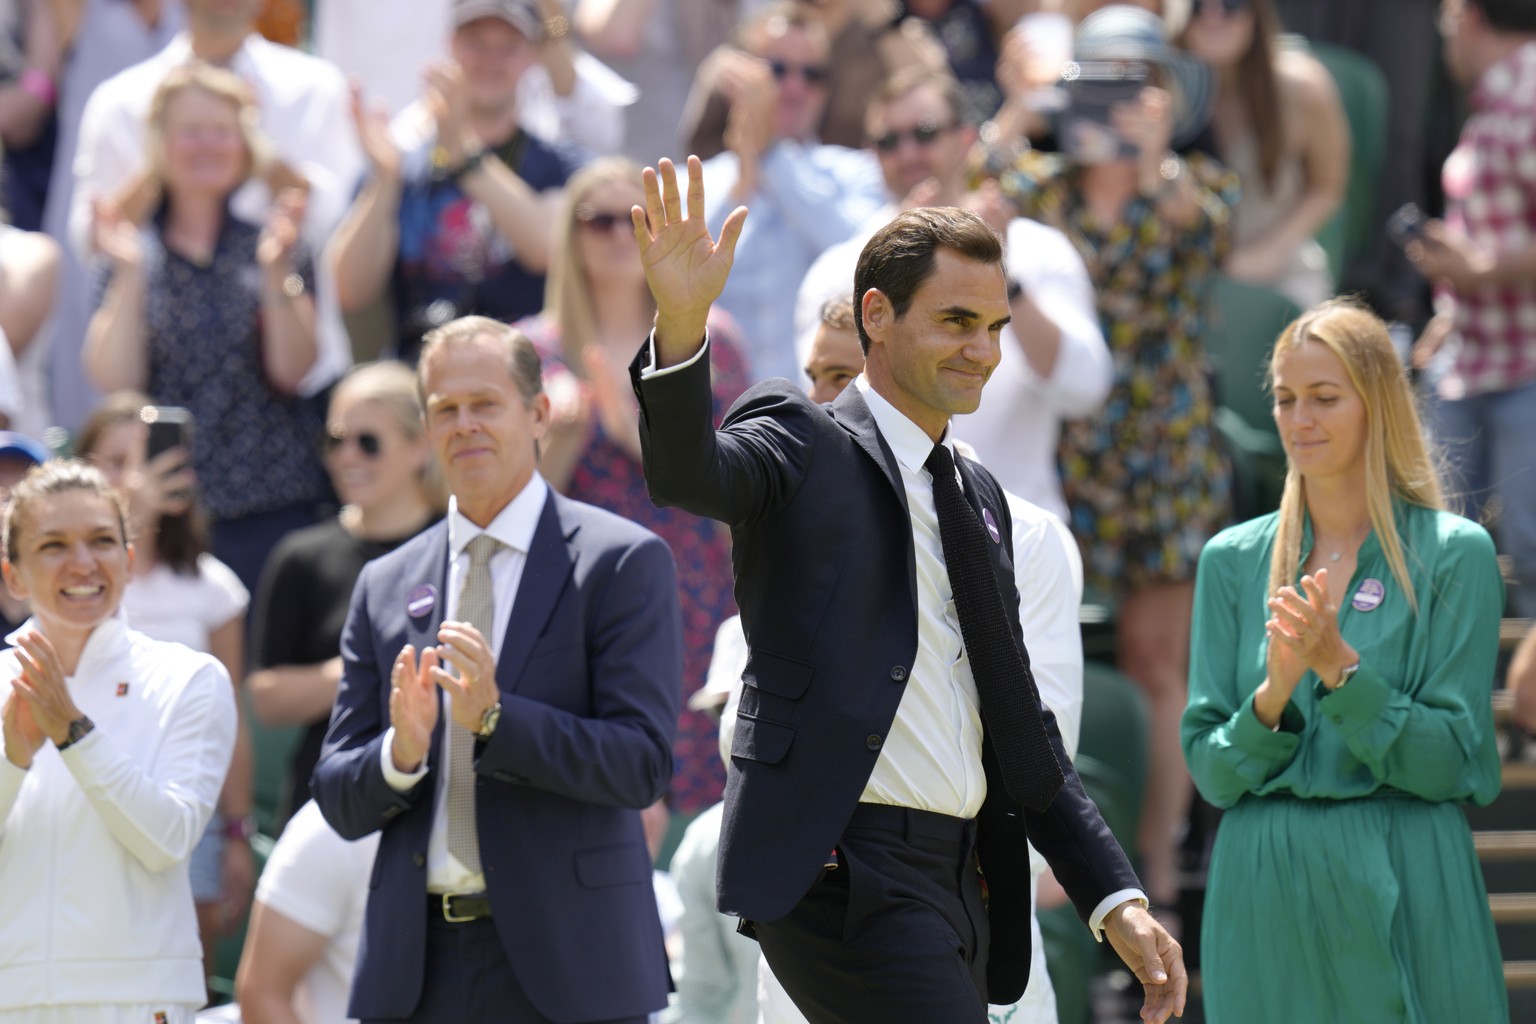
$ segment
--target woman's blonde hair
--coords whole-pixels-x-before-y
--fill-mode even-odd
[[[274,196],[285,187],[307,190],[308,184],[302,175],[274,156],[270,143],[260,125],[260,114],[248,84],[234,72],[199,60],[173,68],[167,73],[152,98],[146,122],[145,141],[146,163],[144,171],[133,179],[116,200],[124,216],[138,224],[146,222],[162,199],[167,174],[166,155],[166,117],[171,100],[185,92],[198,91],[228,103],[235,109],[237,122],[247,153],[247,160],[239,185],[256,176],[265,180]]]
[[[1405,553],[1393,512],[1393,498],[1435,510],[1446,507],[1436,465],[1424,437],[1408,376],[1381,319],[1349,299],[1334,299],[1312,309],[1287,326],[1276,341],[1267,370],[1267,382],[1272,389],[1277,363],[1283,355],[1313,341],[1327,346],[1339,359],[1366,409],[1365,466],[1365,493],[1371,523],[1393,574],[1416,614],[1418,605],[1408,573]],[[1279,522],[1272,553],[1269,578],[1270,595],[1283,585],[1294,585],[1299,567],[1305,505],[1303,482],[1295,466],[1289,464],[1279,511]]]
[[[404,437],[413,442],[425,436],[425,427],[414,371],[403,363],[395,361],[381,361],[358,365],[349,371],[334,388],[331,398],[331,407],[344,400],[376,403],[387,411]],[[423,497],[434,512],[441,513],[446,510],[448,493],[441,468],[435,456],[429,452],[427,460],[418,476],[418,483]]]
[[[595,323],[592,311],[595,296],[582,266],[575,237],[580,213],[587,204],[590,193],[600,186],[620,181],[641,188],[641,167],[622,157],[604,157],[593,161],[575,174],[567,184],[554,231],[553,257],[547,272],[544,306],[558,327],[565,361],[570,371],[579,377],[586,376],[580,353],[595,337]],[[642,282],[638,286],[649,299],[649,292]]]

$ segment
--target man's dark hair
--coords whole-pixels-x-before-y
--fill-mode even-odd
[[[916,292],[933,271],[936,250],[943,248],[976,262],[994,265],[1001,264],[1003,255],[1001,241],[980,218],[969,212],[955,207],[925,207],[903,213],[875,234],[862,250],[855,273],[853,303],[856,325],[862,350],[867,355],[871,344],[863,321],[862,298],[870,288],[879,289],[890,302],[896,319],[902,319],[910,307]]]
[[[1466,0],[1467,6],[1476,6],[1482,11],[1484,19],[1490,28],[1496,31],[1518,33],[1529,33],[1536,32],[1536,0]]]

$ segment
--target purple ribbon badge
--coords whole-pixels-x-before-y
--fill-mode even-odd
[[[1351,602],[1353,608],[1362,612],[1370,612],[1377,608],[1383,601],[1385,594],[1385,587],[1381,581],[1373,578],[1367,578],[1362,583]]]
[[[435,607],[437,600],[437,588],[430,584],[421,584],[410,590],[405,608],[412,618],[422,618],[430,614]]]
[[[990,510],[984,507],[983,510],[983,521],[989,535],[994,543],[1001,543],[1001,538],[1000,531]]]

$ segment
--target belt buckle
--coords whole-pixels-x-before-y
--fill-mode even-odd
[[[443,893],[442,896],[442,908],[444,920],[449,923],[463,923],[472,921],[476,919],[473,915],[463,916],[454,915],[451,910],[451,900],[460,894]]]

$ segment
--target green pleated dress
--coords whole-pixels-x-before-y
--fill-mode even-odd
[[[1462,802],[1488,803],[1499,793],[1500,773],[1490,702],[1504,593],[1492,544],[1484,529],[1458,516],[1398,502],[1396,517],[1419,607],[1416,617],[1392,574],[1374,532],[1361,545],[1354,577],[1340,596],[1342,636],[1361,654],[1361,669],[1345,686],[1330,694],[1310,672],[1299,685],[1275,733],[1257,721],[1250,698],[1265,676],[1267,580],[1278,516],[1272,514],[1226,530],[1208,544],[1199,562],[1193,628],[1189,705],[1182,723],[1182,742],[1195,782],[1206,799],[1225,810],[1212,855],[1201,939],[1204,1008],[1210,1024],[1431,1024],[1504,1024],[1509,1018],[1499,947]],[[1301,547],[1304,562],[1312,547],[1309,523]]]

